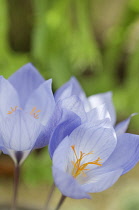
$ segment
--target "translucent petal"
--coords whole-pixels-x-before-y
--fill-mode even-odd
[[[84,190],[85,191],[89,193],[94,193],[103,191],[107,189],[113,185],[118,179],[121,176],[123,169],[120,168],[120,169],[113,171],[108,172],[101,174],[97,174],[96,170],[92,175],[92,176],[91,180],[87,183],[82,185],[82,186]]]
[[[139,135],[137,135],[125,133],[125,134],[118,136],[116,148],[115,149],[109,158],[103,165],[99,170],[103,170],[104,169],[105,171],[116,170],[119,168],[123,168],[123,174],[127,172],[132,169],[139,160]]]
[[[88,124],[84,125],[86,124],[80,126],[73,131],[69,137],[70,141],[70,145],[75,145],[75,146],[78,156],[80,155],[80,151],[82,151],[84,153],[88,153],[93,151],[93,154],[91,155],[86,156],[83,161],[83,163],[88,162],[94,161],[95,160],[99,157],[103,160],[100,162],[104,163],[108,158],[115,148],[117,141],[115,134],[115,132],[113,128],[108,128],[96,126],[89,127],[91,126]],[[97,167],[99,166],[94,165],[90,165],[91,170],[92,169]],[[75,155],[74,154],[72,150],[70,150],[71,156],[71,157]]]
[[[44,82],[44,80],[43,78],[34,66],[30,63],[27,64],[23,66],[17,71],[9,78],[9,82],[14,86],[18,93],[20,99],[21,107],[22,108],[23,108],[31,94],[40,84]]]
[[[74,144],[75,148],[78,158],[80,155],[80,151],[87,154],[88,153],[93,152],[93,154],[88,155],[82,160],[82,164],[85,163],[95,161],[99,156],[102,160],[103,164],[109,157],[115,148],[117,141],[114,130],[111,128],[105,128],[97,126],[92,126],[91,128],[89,124],[84,124],[75,129],[70,135],[70,136],[62,140],[62,141],[57,148],[54,153],[53,160],[54,165],[55,165],[62,170],[66,172],[68,170],[70,174],[73,167],[71,163],[73,161],[75,162],[76,157],[71,147]],[[98,167],[97,165],[89,165],[88,168],[90,169],[94,169]]]
[[[4,147],[8,150],[21,151],[31,150],[32,149],[34,145],[36,140],[41,132],[43,128],[44,127],[40,124],[33,118],[27,114],[20,110],[17,110],[17,111],[6,118],[2,121],[0,121],[0,147]]]
[[[113,126],[115,124],[116,120],[116,115],[114,106],[112,100],[112,94],[111,92],[107,92],[105,93],[104,93],[93,95],[88,98],[88,100],[90,104],[91,108],[94,108],[102,104],[105,104],[108,111],[110,115],[112,122]]]
[[[54,181],[56,185],[63,195],[76,199],[80,199],[87,198],[89,199],[90,197],[77,182],[73,177],[66,173],[60,170],[57,167],[53,166],[53,173]]]
[[[48,80],[40,85],[32,94],[27,102],[24,110],[33,115],[34,112],[34,117],[40,122],[44,125],[46,125],[51,117],[54,111],[55,105],[55,103],[53,95],[51,88],[51,84],[52,80]]]
[[[9,83],[9,81],[5,79],[1,76],[0,77],[0,119],[1,121],[3,117],[7,117],[8,115],[9,110],[12,114],[12,109],[17,109],[14,107],[20,107],[18,96],[17,92],[16,91],[13,86]]]
[[[49,152],[51,157],[52,157],[55,150],[62,140],[67,136],[69,136],[72,131],[81,124],[81,121],[79,117],[74,113],[67,110],[66,109],[66,113],[65,120],[56,127],[51,137],[49,144]]]
[[[87,112],[87,122],[92,122],[90,123],[100,120],[102,120],[106,118],[112,119],[110,117],[110,115],[107,109],[105,104],[101,104],[103,105],[99,105],[98,107],[92,109],[91,111]]]
[[[76,96],[73,96],[69,97],[63,100],[61,100],[57,103],[59,103],[58,107],[59,105],[61,108],[69,110],[73,112],[79,116],[80,117],[82,122],[85,122],[87,119],[83,104],[82,103],[80,99]]]
[[[117,136],[122,134],[125,133],[128,128],[129,122],[130,124],[131,117],[137,115],[135,114],[136,113],[132,114],[125,120],[119,123],[115,126],[115,129]]]
[[[75,77],[72,77],[71,79],[57,90],[55,94],[55,99],[56,101],[61,100],[62,100],[73,95],[74,95],[78,96],[84,105],[87,103],[88,103],[86,96],[82,88],[79,83]]]

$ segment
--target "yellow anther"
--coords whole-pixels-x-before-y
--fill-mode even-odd
[[[9,110],[7,114],[11,114],[17,110],[18,106],[15,106],[13,109],[12,106],[10,112]]]
[[[91,169],[86,169],[87,166],[91,164],[96,164],[94,165],[102,166],[102,165],[99,161],[103,160],[99,157],[94,161],[85,163],[83,164],[81,164],[81,162],[85,156],[92,154],[93,154],[93,151],[88,153],[84,153],[81,151],[80,150],[80,155],[78,159],[78,157],[75,149],[75,145],[72,145],[71,147],[74,153],[76,159],[75,163],[74,161],[71,161],[71,162],[73,166],[72,172],[72,176],[75,178],[82,173],[84,177],[85,175],[86,177],[85,171],[87,171]]]
[[[33,107],[33,108],[30,113],[34,118],[38,119],[39,118],[39,114],[37,113],[41,112],[41,110],[37,110],[36,112],[36,107]]]

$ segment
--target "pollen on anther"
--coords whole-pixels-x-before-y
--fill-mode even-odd
[[[12,106],[10,112],[9,110],[7,114],[11,114],[17,110],[18,106],[15,106],[13,109]]]
[[[42,111],[40,110],[36,110],[36,107],[33,107],[30,113],[35,119],[38,119],[39,118],[39,114],[38,113]]]
[[[75,145],[72,145],[71,147],[74,153],[76,160],[77,161],[71,161],[71,162],[73,166],[72,172],[72,176],[75,178],[81,174],[81,172],[83,176],[86,177],[86,175],[85,171],[91,170],[86,168],[88,165],[94,164],[92,165],[102,166],[102,163],[99,161],[103,160],[99,157],[94,161],[88,162],[82,164],[81,161],[87,156],[93,154],[93,151],[86,153],[82,153],[84,152],[80,151],[80,155],[79,158],[76,152]]]

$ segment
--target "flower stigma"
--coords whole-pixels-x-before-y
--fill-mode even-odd
[[[38,113],[42,111],[40,110],[36,110],[36,107],[33,107],[30,113],[35,119],[38,119],[39,118],[39,114]]]
[[[83,176],[86,177],[87,175],[86,176],[85,171],[91,170],[86,168],[86,167],[91,164],[95,164],[96,165],[101,166],[103,165],[99,162],[102,160],[99,156],[95,161],[84,163],[85,164],[81,164],[81,162],[85,156],[86,157],[88,155],[94,154],[93,153],[93,151],[88,153],[84,153],[81,151],[80,150],[80,155],[78,159],[78,157],[75,149],[75,145],[72,145],[71,147],[74,153],[76,159],[75,163],[74,161],[71,161],[71,162],[73,166],[72,172],[72,176],[75,178],[81,174],[81,172]]]
[[[17,110],[18,106],[15,106],[13,109],[12,106],[10,112],[9,110],[7,114],[11,114]]]

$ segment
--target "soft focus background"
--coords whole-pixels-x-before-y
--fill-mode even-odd
[[[88,95],[112,90],[114,102],[117,112],[117,122],[124,119],[134,112],[139,112],[139,101],[138,97],[139,85],[139,0],[50,0],[0,0],[0,73],[7,78],[14,72],[23,65],[28,62],[32,62],[46,79],[53,78],[53,89],[55,90],[73,75],[77,77]],[[96,210],[139,210],[139,166],[136,166],[131,172],[121,177],[119,181],[111,188],[104,192],[100,193],[94,194],[92,200],[77,200],[67,199],[61,209],[71,209],[71,202],[73,210],[87,210],[91,209]],[[19,195],[19,204],[30,204],[42,207],[45,202],[47,194],[52,182],[51,171],[51,162],[46,148],[42,150],[34,152],[28,157],[22,169],[22,173]],[[0,203],[11,202],[13,170],[13,164],[9,157],[2,155],[0,157]],[[134,133],[139,134],[139,116],[133,117],[128,131]],[[56,205],[61,194],[57,190],[54,195],[52,207]]]

